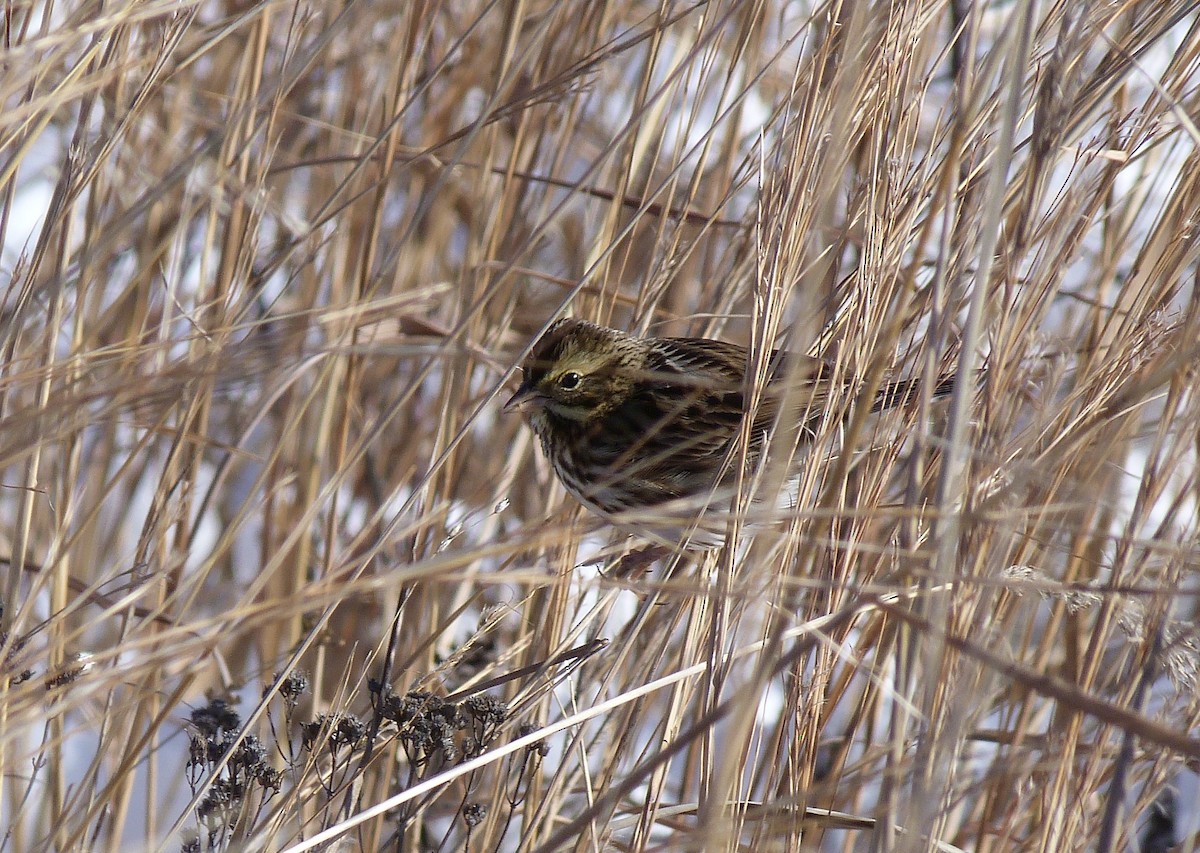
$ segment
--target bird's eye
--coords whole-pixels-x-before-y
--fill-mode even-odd
[[[582,377],[578,372],[570,371],[562,375],[558,381],[559,387],[565,390],[575,390],[579,385]]]

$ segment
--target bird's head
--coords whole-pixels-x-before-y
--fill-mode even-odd
[[[550,417],[582,424],[606,414],[627,398],[633,386],[634,380],[645,361],[645,342],[617,331],[580,320],[567,318],[555,322],[537,342],[522,365],[522,384],[504,407],[505,412],[521,411],[535,426],[539,418]]]

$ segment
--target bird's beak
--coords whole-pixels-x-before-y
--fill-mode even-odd
[[[535,403],[540,396],[535,388],[522,384],[513,396],[507,401],[502,410],[506,415],[515,412],[523,412]]]

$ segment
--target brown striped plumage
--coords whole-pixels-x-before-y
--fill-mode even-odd
[[[637,338],[613,329],[565,318],[553,324],[535,345],[522,366],[522,384],[504,408],[524,413],[556,473],[570,493],[591,510],[636,532],[684,529],[677,516],[693,516],[733,483],[738,438],[746,406],[744,397],[748,352],[743,346],[704,338]],[[780,420],[799,426],[801,444],[811,439],[828,407],[830,393],[852,394],[855,388],[835,387],[824,375],[819,361],[776,351],[769,364],[767,381],[750,427],[746,460],[751,470],[758,465],[783,400],[790,399],[795,415]],[[916,395],[916,380],[886,384],[876,395],[873,411],[907,402]],[[803,378],[804,394],[785,395],[784,378]],[[934,390],[934,396],[947,392],[951,383],[945,379]]]

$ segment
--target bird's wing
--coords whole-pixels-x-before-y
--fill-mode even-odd
[[[657,339],[654,351],[658,359],[652,369],[660,375],[664,384],[699,385],[713,391],[702,399],[706,405],[729,413],[730,432],[735,430],[746,407],[744,375],[749,365],[749,351],[744,347],[723,341],[695,338]],[[751,429],[751,447],[756,448],[775,423],[785,398],[795,414],[787,420],[802,425],[809,433],[826,411],[833,388],[829,378],[830,366],[822,360],[793,352],[773,350],[766,366],[766,383],[759,394]],[[787,390],[798,386],[796,392],[788,396]]]
[[[660,371],[664,380],[674,384],[684,377],[697,381],[707,380],[714,390],[728,391],[733,390],[741,391],[744,375],[747,365],[747,349],[739,345],[717,340],[698,338],[662,338],[653,340],[647,367],[651,372]]]
[[[656,339],[633,379],[633,389],[627,398],[590,427],[589,443],[597,460],[628,493],[623,498],[631,506],[653,504],[701,492],[713,485],[742,419],[742,375],[745,363],[745,350],[730,343],[693,339]]]

